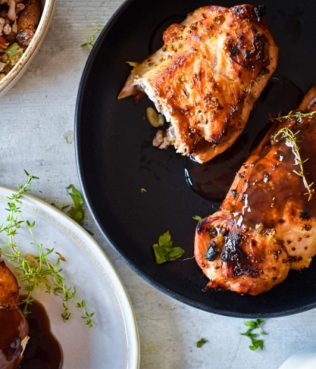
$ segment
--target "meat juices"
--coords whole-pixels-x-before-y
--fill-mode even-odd
[[[169,141],[176,149],[178,153],[191,156],[200,163],[208,161],[232,145],[244,129],[253,106],[277,66],[278,50],[266,23],[262,7],[249,5],[239,5],[229,8],[214,6],[205,6],[194,11],[180,24],[173,24],[163,33],[164,46],[133,69],[118,98],[123,98],[144,91],[171,125],[166,134]]]
[[[195,238],[195,259],[209,280],[208,287],[219,287],[241,293],[256,295],[269,290],[286,278],[290,269],[300,269],[308,266],[316,252],[315,232],[316,218],[316,195],[312,187],[310,195],[307,188],[309,184],[316,183],[316,148],[314,144],[316,135],[316,114],[299,119],[291,118],[282,120],[274,125],[238,172],[219,211],[204,219],[197,226]],[[303,161],[303,166],[306,183],[299,174],[298,162],[293,153],[293,148],[282,139],[274,140],[273,136],[283,128],[293,132]],[[316,87],[313,87],[306,95],[298,110],[305,112],[316,110]]]

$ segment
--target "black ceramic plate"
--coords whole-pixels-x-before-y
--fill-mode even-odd
[[[161,151],[152,147],[151,142],[155,132],[145,119],[145,109],[151,104],[146,97],[137,105],[131,97],[119,102],[116,97],[129,73],[128,60],[139,61],[161,46],[161,32],[171,23],[181,21],[187,13],[202,5],[217,3],[215,1],[189,0],[130,0],[123,5],[104,29],[92,50],[83,74],[78,95],[76,114],[76,145],[78,165],[83,189],[89,207],[106,238],[144,278],[170,295],[186,303],[208,311],[226,315],[248,317],[287,315],[306,310],[316,306],[316,263],[301,272],[291,271],[286,281],[269,292],[256,297],[242,296],[226,291],[203,291],[207,281],[193,259],[193,242],[196,223],[191,217],[196,214],[207,215],[215,211],[227,190],[237,169],[266,129],[268,113],[287,112],[298,103],[302,94],[315,80],[316,44],[315,20],[316,2],[308,0],[285,0],[259,1],[266,4],[268,22],[280,50],[279,65],[274,78],[269,84],[256,105],[245,132],[232,148],[209,164],[202,167],[176,154],[173,149]],[[185,248],[187,260],[157,265],[154,259],[152,245],[165,230],[170,230],[175,244]],[[188,184],[186,178],[186,167],[191,172],[194,190],[207,189],[206,198],[194,191]],[[217,4],[231,6],[237,2],[219,0]]]

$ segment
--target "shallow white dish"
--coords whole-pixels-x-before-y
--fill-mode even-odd
[[[56,0],[43,0],[43,4],[41,17],[34,36],[30,44],[26,49],[22,56],[14,67],[4,78],[0,80],[0,96],[4,95],[19,80],[22,76],[26,70],[29,64],[38,51],[42,43],[49,28],[54,12]]]
[[[316,348],[314,345],[313,347],[309,347],[299,351],[285,361],[279,368],[280,369],[315,369],[316,367]]]
[[[92,237],[74,221],[52,206],[31,196],[24,196],[22,207],[24,218],[37,223],[34,229],[36,238],[46,246],[60,252],[68,261],[62,264],[67,284],[76,286],[80,297],[86,300],[89,305],[89,309],[95,312],[95,326],[89,330],[80,317],[80,312],[73,309],[74,315],[65,323],[60,316],[62,309],[60,298],[40,292],[35,296],[45,307],[51,323],[51,330],[63,348],[64,363],[63,368],[68,369],[134,369],[139,368],[139,341],[136,323],[131,304],[124,288],[118,276],[110,262]],[[6,216],[6,197],[15,191],[0,187],[0,219],[2,223]],[[32,249],[27,231],[22,229],[17,237],[17,242],[23,245],[23,251],[28,252]]]

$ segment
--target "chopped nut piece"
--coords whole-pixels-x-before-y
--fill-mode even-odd
[[[160,149],[167,149],[168,146],[170,146],[170,142],[164,131],[160,130],[158,130],[154,138],[152,143],[154,147],[158,147]]]
[[[152,126],[156,128],[162,126],[164,123],[164,119],[162,115],[157,113],[152,107],[148,107],[146,110],[146,115],[149,122]]]

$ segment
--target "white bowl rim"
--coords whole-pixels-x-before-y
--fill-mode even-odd
[[[38,50],[45,37],[47,31],[49,27],[55,8],[56,0],[45,0],[40,20],[33,38],[21,57],[17,63],[9,72],[4,78],[0,80],[0,95],[1,95],[8,91],[13,85],[23,74],[32,58]]]

